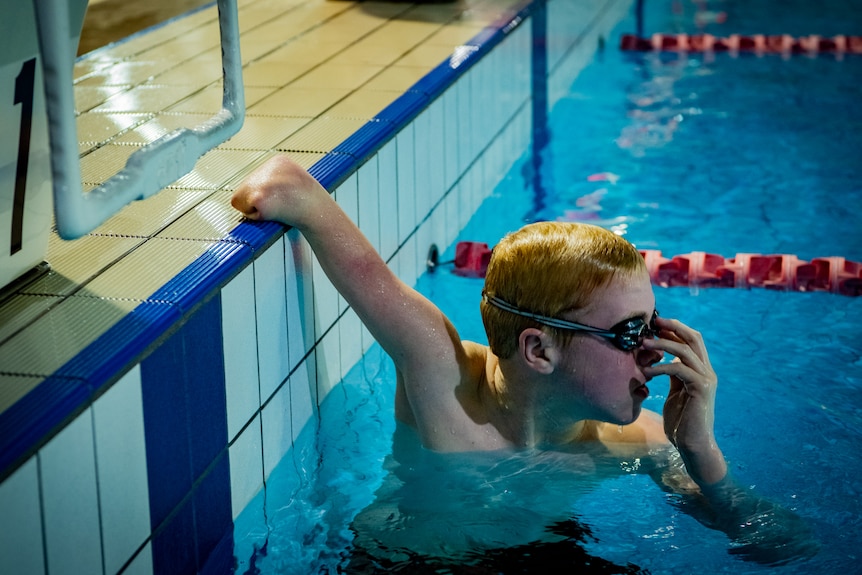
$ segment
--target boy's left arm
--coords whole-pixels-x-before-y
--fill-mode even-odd
[[[768,564],[782,563],[815,554],[820,547],[806,523],[796,514],[736,483],[728,472],[728,467],[714,435],[714,412],[717,384],[717,377],[713,369],[701,334],[677,320],[658,318],[659,338],[644,340],[644,348],[662,350],[676,357],[673,362],[653,365],[643,369],[648,376],[665,375],[670,376],[670,390],[663,409],[662,426],[667,442],[661,448],[656,414],[647,411],[637,422],[652,441],[649,445],[656,459],[666,459],[650,472],[662,486],[692,499],[686,501],[686,510],[706,525],[726,533],[733,543],[730,552],[750,561]]]
[[[660,330],[658,338],[644,340],[643,346],[647,349],[661,350],[674,356],[674,361],[645,367],[643,372],[650,377],[666,374],[670,379],[670,389],[663,410],[664,431],[667,438],[678,450],[692,479],[702,488],[719,482],[727,476],[727,467],[723,454],[716,441],[714,431],[714,411],[718,380],[709,360],[708,354],[701,334],[679,321],[659,317],[656,321]]]

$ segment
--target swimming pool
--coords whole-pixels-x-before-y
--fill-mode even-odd
[[[532,30],[522,3],[505,0],[470,0],[442,5],[242,0],[248,110],[244,135],[205,156],[186,179],[110,221],[103,230],[76,243],[55,243],[48,254],[54,270],[2,303],[0,377],[4,387],[0,428],[0,564],[14,572],[186,573],[206,567],[223,573],[237,557],[241,570],[279,558],[300,568],[292,549],[310,561],[322,554],[309,543],[330,539],[333,560],[344,550],[346,521],[367,504],[385,475],[381,460],[389,450],[392,420],[387,415],[386,372],[370,379],[383,393],[360,394],[375,364],[349,372],[354,384],[334,387],[370,344],[357,319],[322,279],[303,243],[277,226],[242,224],[227,200],[238,178],[270,154],[289,149],[323,181],[377,244],[399,276],[414,284],[430,242],[447,246],[529,143],[532,97],[557,102],[604,35],[631,3],[626,0],[548,1],[547,42],[531,46],[546,53],[549,76],[528,93]],[[148,137],[220,107],[216,50],[206,48],[216,9],[212,6],[76,62],[84,172],[96,183]],[[808,339],[793,350],[816,359],[834,351],[844,360],[855,348],[819,329],[853,330],[846,307],[805,328]],[[601,526],[588,520],[599,511],[559,528],[598,566],[603,553],[623,555],[603,532],[598,551],[582,550]],[[818,380],[825,415],[839,427],[855,421],[845,385],[829,386]],[[377,442],[353,454],[341,442],[317,431],[321,410],[342,423],[347,412],[353,427],[323,428],[347,439],[366,423]],[[853,516],[844,525],[820,531],[852,546]],[[433,288],[445,309],[472,312],[474,306],[445,302],[449,289]],[[461,237],[476,240],[489,220],[484,218]],[[517,219],[527,212],[511,202],[503,215]],[[443,157],[443,172],[428,169],[427,157]],[[475,283],[455,279],[459,294],[468,296]],[[677,251],[660,242],[667,255],[700,247],[683,243]],[[260,553],[252,550],[267,541],[268,525],[280,527]],[[362,489],[339,495],[339,480]],[[331,499],[300,490],[322,486]],[[613,218],[613,203],[608,195],[599,202]],[[823,459],[831,458],[846,451],[823,449]],[[322,78],[326,85],[319,94],[309,87]],[[837,483],[844,492],[855,493],[850,481]],[[844,503],[827,484],[822,493]],[[514,19],[496,19],[514,7]],[[797,327],[798,318],[775,317]],[[345,66],[363,73],[344,77]],[[318,504],[337,513],[313,512]],[[796,23],[794,35],[811,31]],[[821,523],[837,526],[836,515]],[[313,59],[296,59],[296,49]]]
[[[860,137],[846,126],[862,126],[862,114],[840,95],[859,74],[859,59],[718,56],[714,59],[666,54],[620,54],[611,41],[551,113],[551,140],[539,158],[542,172],[533,173],[533,156],[522,157],[461,232],[458,239],[494,243],[502,234],[534,219],[579,219],[608,225],[645,249],[661,249],[667,256],[703,250],[730,257],[741,252],[797,254],[802,259],[835,255],[862,260],[862,238],[853,212],[862,194],[853,154]],[[660,491],[633,461],[617,462],[619,474],[592,482],[573,476],[557,460],[514,455],[506,461],[418,455],[396,442],[393,459],[392,367],[376,346],[321,406],[321,429],[305,430],[293,453],[273,473],[264,495],[272,512],[263,524],[241,514],[236,523],[239,572],[332,572],[348,558],[356,522],[366,521],[377,491],[384,503],[392,493],[390,472],[403,479],[418,468],[422,475],[394,500],[423,513],[416,519],[430,540],[471,521],[497,540],[524,535],[494,531],[493,522],[531,524],[533,512],[563,508],[575,521],[562,536],[571,543],[560,556],[549,546],[518,547],[510,554],[487,553],[491,567],[517,569],[531,554],[540,560],[589,562],[594,572],[705,573],[764,573],[775,569],[731,557],[727,537],[696,522],[679,500]],[[817,556],[779,568],[786,573],[854,572],[860,542],[860,462],[862,409],[857,399],[862,342],[860,298],[758,289],[658,288],[658,306],[667,317],[680,317],[703,333],[721,383],[715,427],[733,473],[742,484],[804,517],[822,545]],[[466,339],[485,341],[477,309],[481,281],[453,276],[444,269],[421,277],[418,288],[440,305]],[[837,33],[835,20],[802,19],[823,26],[811,31],[796,19],[782,20],[753,2],[748,13],[728,9],[726,26],[745,32]],[[646,21],[664,31],[685,31],[685,16],[662,11],[653,4]],[[658,381],[645,405],[660,412],[666,390]],[[405,553],[401,569],[418,573],[416,558]],[[630,19],[616,30],[631,31]],[[464,499],[446,501],[454,492]]]

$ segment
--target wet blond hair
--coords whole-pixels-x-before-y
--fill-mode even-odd
[[[494,249],[487,270],[483,295],[499,298],[512,305],[526,311],[551,317],[561,317],[564,313],[579,310],[586,306],[596,290],[608,284],[617,273],[632,274],[640,270],[647,271],[644,259],[631,243],[610,231],[594,225],[564,222],[541,222],[527,225],[503,238]],[[543,326],[533,320],[499,309],[482,299],[481,314],[492,352],[502,358],[508,358],[517,351],[519,334],[526,328],[539,328],[553,333],[563,339],[571,337],[571,332]]]

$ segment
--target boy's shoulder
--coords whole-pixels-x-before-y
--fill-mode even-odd
[[[643,409],[638,417],[633,423],[623,426],[601,422],[597,422],[596,434],[598,439],[612,451],[619,449],[627,451],[634,447],[643,448],[647,450],[669,444],[664,432],[663,419],[661,415],[651,410]]]

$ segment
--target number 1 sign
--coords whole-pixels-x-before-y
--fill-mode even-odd
[[[43,261],[46,255],[52,216],[52,194],[49,143],[42,75],[34,12],[30,2],[16,2],[4,5],[0,19],[0,38],[4,39],[4,48],[0,53],[0,171],[0,288]]]

